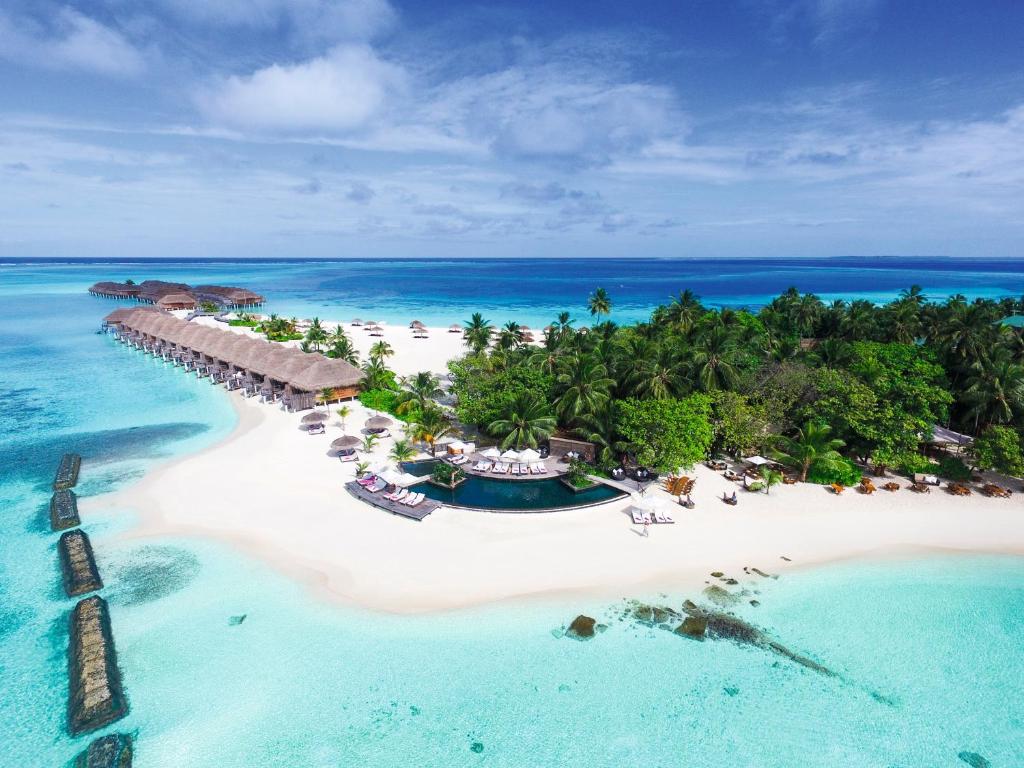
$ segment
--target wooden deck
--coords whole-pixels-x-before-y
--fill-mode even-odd
[[[437,509],[442,506],[441,502],[428,498],[424,499],[421,503],[414,507],[410,507],[399,502],[390,501],[382,497],[383,491],[375,493],[370,492],[353,480],[344,485],[349,494],[371,505],[397,515],[420,521]]]

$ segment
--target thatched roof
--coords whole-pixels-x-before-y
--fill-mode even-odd
[[[380,416],[375,416],[366,420],[365,427],[372,429],[385,429],[393,424],[392,420],[386,417]]]
[[[321,423],[329,419],[329,414],[319,411],[312,411],[301,418],[301,423],[306,424],[314,424]]]
[[[110,324],[117,324],[128,330],[138,331],[230,364],[234,366],[286,384],[297,390],[315,392],[325,389],[357,387],[365,377],[359,369],[340,359],[329,359],[318,353],[305,353],[298,349],[220,329],[188,322],[149,308],[140,307],[111,313],[106,320]]]
[[[347,435],[345,435],[332,441],[331,448],[338,450],[340,450],[357,447],[363,443],[358,437]]]

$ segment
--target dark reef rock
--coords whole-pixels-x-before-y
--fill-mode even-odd
[[[63,588],[68,597],[76,597],[102,588],[103,584],[98,572],[92,548],[87,534],[79,529],[62,533],[58,543],[58,548],[62,571]]]
[[[973,768],[990,768],[990,762],[980,754],[967,751],[962,751],[957,754],[959,759]]]
[[[242,624],[245,620],[247,618],[247,614],[242,614],[229,617],[229,626],[238,626]]]
[[[707,620],[701,617],[687,616],[684,620],[674,631],[676,634],[693,639],[704,641],[707,629]]]
[[[96,730],[123,717],[128,712],[128,704],[122,689],[106,603],[101,597],[95,596],[81,600],[71,614],[68,660],[69,664],[69,732],[74,735]]]
[[[719,571],[714,571],[716,572],[711,572],[711,576],[715,578],[720,578],[724,575],[723,572]]]
[[[764,578],[779,579],[778,575],[766,573],[758,568],[751,568],[752,572]]]
[[[590,617],[581,614],[574,619],[566,631],[565,635],[574,639],[581,640],[589,639],[593,637],[595,633],[596,620]]]
[[[681,617],[680,613],[670,608],[663,606],[657,606],[641,603],[634,603],[631,607],[629,612],[632,619],[647,626],[655,626],[666,625],[673,619],[677,619]]]
[[[53,483],[53,490],[63,490],[72,488],[76,485],[80,469],[81,461],[81,457],[77,454],[69,453],[63,455]]]
[[[713,585],[706,588],[703,593],[707,599],[721,607],[727,607],[735,605],[739,602],[739,598],[721,587],[716,585]]]
[[[88,748],[77,757],[74,764],[74,768],[132,768],[132,744],[131,737],[126,734],[111,734],[97,739],[90,744]]]
[[[52,495],[49,509],[51,530],[58,531],[76,527],[81,524],[77,506],[77,498],[73,491],[65,489],[56,491]]]
[[[471,751],[478,754],[484,752],[484,747],[483,743],[478,741],[473,741],[470,747]]]

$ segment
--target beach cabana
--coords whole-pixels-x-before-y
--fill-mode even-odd
[[[462,454],[467,451],[470,445],[459,440],[455,440],[447,445],[447,450],[449,454],[457,455]]]
[[[769,466],[776,464],[776,462],[761,456],[756,455],[744,459],[744,461],[756,467]]]
[[[523,463],[532,463],[540,460],[541,456],[536,450],[528,448],[518,453],[518,460]]]
[[[388,429],[393,423],[391,419],[383,416],[375,416],[366,420],[365,426],[368,431],[372,433],[379,433]]]
[[[519,461],[519,452],[509,449],[500,455],[500,459],[507,461]]]

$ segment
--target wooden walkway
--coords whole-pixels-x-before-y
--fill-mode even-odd
[[[437,509],[442,506],[441,502],[428,498],[424,499],[421,503],[414,507],[410,507],[399,502],[390,501],[382,497],[383,490],[373,494],[354,481],[350,481],[344,485],[349,494],[373,506],[404,517],[420,521]]]

